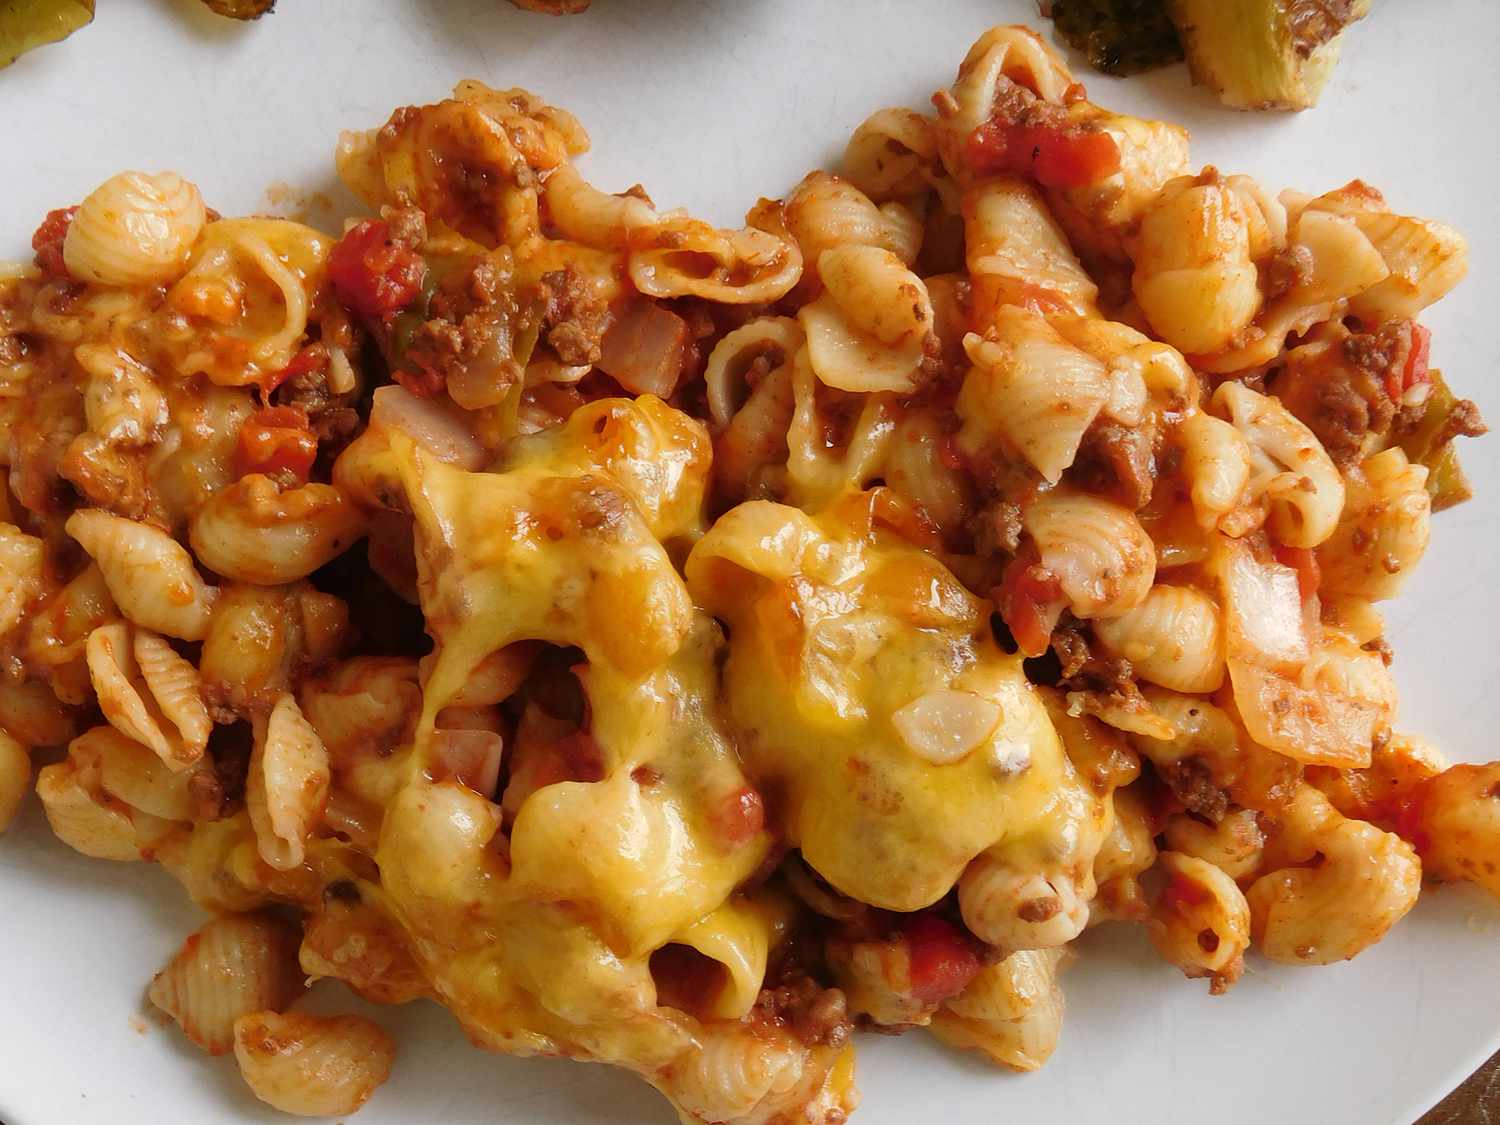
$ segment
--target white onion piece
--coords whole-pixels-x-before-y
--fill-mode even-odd
[[[419,398],[398,385],[392,384],[375,389],[370,417],[371,425],[385,430],[402,432],[442,461],[472,471],[481,468],[489,458],[483,446],[471,431],[462,413],[433,399]]]
[[[1377,703],[1343,696],[1328,690],[1311,690],[1282,675],[1252,663],[1231,659],[1228,663],[1236,707],[1250,736],[1259,744],[1302,763],[1345,768],[1360,768],[1370,765],[1372,741],[1385,716]]]
[[[924,695],[893,713],[892,722],[903,741],[915,752],[933,764],[942,765],[960,761],[985,741],[999,723],[1001,712],[997,702],[968,692],[951,690],[937,690]]]
[[[1230,651],[1242,657],[1264,664],[1277,665],[1301,663],[1307,659],[1310,651],[1304,627],[1303,607],[1296,570],[1273,562],[1260,563],[1243,543],[1226,542],[1219,557],[1219,574],[1223,587],[1225,613]]]
[[[665,399],[674,392],[686,362],[690,332],[683,318],[653,302],[644,301],[631,307],[604,334],[598,366],[633,394],[652,394]]]

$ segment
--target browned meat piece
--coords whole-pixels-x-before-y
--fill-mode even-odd
[[[1211,770],[1206,764],[1194,758],[1186,758],[1158,770],[1160,775],[1190,813],[1216,824],[1226,815],[1229,805],[1229,794],[1214,783]]]
[[[1375,332],[1350,334],[1340,347],[1331,347],[1310,355],[1295,354],[1273,380],[1270,388],[1290,410],[1312,430],[1336,464],[1345,469],[1361,460],[1373,442],[1389,432],[1397,411],[1388,386],[1388,377],[1405,363],[1410,342],[1410,329],[1402,322],[1383,326]]]
[[[1146,431],[1113,423],[1095,425],[1086,435],[1071,472],[1074,480],[1086,490],[1104,495],[1133,510],[1138,510],[1150,503],[1156,475],[1151,439]]]
[[[1064,621],[1052,634],[1051,645],[1061,668],[1058,686],[1065,689],[1128,696],[1140,694],[1133,680],[1133,668],[1127,659],[1097,655],[1092,651],[1081,623]]]
[[[1478,437],[1488,432],[1488,427],[1481,416],[1478,406],[1471,400],[1464,399],[1457,402],[1437,432],[1432,443],[1434,447],[1439,447],[1457,437]]]
[[[984,506],[971,518],[969,530],[973,538],[976,550],[981,555],[1015,555],[1019,550],[1023,529],[1020,506],[1013,501],[1001,500]]]
[[[579,366],[596,364],[601,359],[603,338],[611,322],[610,310],[578,272],[570,266],[564,269],[550,272],[541,277],[541,297],[544,303],[543,326],[546,340],[562,363]]]
[[[516,295],[512,276],[492,256],[482,255],[451,271],[433,292],[427,308],[428,317],[413,329],[402,353],[402,365],[416,368],[431,386],[446,387],[455,401],[469,409],[497,404],[523,375],[522,358],[517,353],[528,317]]]
[[[805,1044],[810,1046],[822,1044],[837,1046],[847,1041],[851,1030],[845,995],[840,989],[825,989],[809,975],[796,971],[787,973],[779,985],[764,987],[757,1001],[752,1019],[786,1027]]]
[[[1292,245],[1274,255],[1265,266],[1263,279],[1266,301],[1273,300],[1310,278],[1313,266],[1313,256],[1306,246]]]

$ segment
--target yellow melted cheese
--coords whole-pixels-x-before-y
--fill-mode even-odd
[[[970,860],[990,847],[1060,854],[1070,851],[1089,797],[1064,753],[1041,702],[1022,674],[1020,658],[1000,652],[989,632],[986,604],[973,597],[936,559],[878,526],[868,496],[855,494],[816,517],[772,502],[749,502],[723,516],[690,554],[686,570],[693,599],[729,623],[730,655],[724,673],[726,700],[746,767],[760,786],[779,799],[785,829],[808,863],[838,890],[863,902],[903,912],[927,907],[947,893]],[[959,760],[937,765],[908,744],[892,721],[896,711],[939,690],[969,693],[999,709],[993,730]]]
[[[770,939],[756,947],[747,906],[725,904],[765,858],[771,839],[762,829],[732,839],[713,822],[713,811],[749,787],[719,716],[716,653],[723,641],[718,627],[693,604],[662,543],[698,535],[709,446],[701,426],[654,398],[591,403],[558,429],[524,440],[491,472],[465,472],[397,433],[376,468],[394,477],[415,519],[422,607],[437,648],[406,780],[387,805],[377,853],[385,907],[400,921],[435,992],[456,1011],[476,1040],[505,1051],[572,1054],[625,1064],[667,1084],[656,1072],[693,1049],[706,1032],[690,1015],[657,1005],[648,956],[680,934],[726,960],[734,986],[724,1004],[743,1014],[758,992]],[[455,782],[433,782],[422,764],[435,719],[485,657],[523,638],[580,647],[589,661],[580,673],[605,771],[599,782],[564,781],[539,788],[522,804],[507,839],[497,804]]]

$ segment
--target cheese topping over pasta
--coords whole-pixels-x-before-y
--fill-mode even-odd
[[[1431,747],[1395,732],[1396,696],[1379,612],[1424,554],[1431,513],[1468,497],[1453,442],[1485,428],[1429,364],[1429,334],[1415,318],[1463,277],[1465,243],[1445,225],[1399,215],[1359,180],[1313,198],[1189,164],[1185,131],[1095,107],[1046,43],[1019,27],[979,38],[932,113],[880,110],[851,139],[841,174],[817,171],[730,231],[588,184],[572,163],[589,142],[577,120],[529,93],[461,82],[453,97],[340,139],[338,170],[375,213],[334,236],[285,220],[220,218],[179,175],[124,172],[37,229],[34,263],[0,273],[0,827],[34,786],[57,836],[91,857],[161,862],[214,917],[155,978],[150,995],[207,1052],[234,1055],[256,1095],[290,1113],[349,1114],[389,1075],[393,1044],[370,1020],[289,1012],[309,978],[336,977],[374,1002],[441,1001],[482,1047],[604,1061],[639,1072],[690,1122],[839,1123],[856,1107],[851,1027],[915,1028],[1023,1071],[1045,1063],[1060,1035],[1064,949],[1090,924],[1142,924],[1164,959],[1224,993],[1252,953],[1293,965],[1353,958],[1412,908],[1424,878],[1474,880],[1500,895],[1500,764],[1448,766]],[[32,751],[66,748],[33,782]]]

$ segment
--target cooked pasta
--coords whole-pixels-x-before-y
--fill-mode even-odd
[[[205,224],[205,208],[196,186],[172,172],[153,176],[127,171],[111,178],[84,199],[68,230],[61,252],[69,273],[80,280],[122,286],[166,284],[176,279],[186,267],[187,259]]]
[[[27,749],[8,734],[0,732],[0,833],[8,828],[18,812],[31,786],[31,765]]]
[[[390,1075],[395,1051],[394,1043],[376,1023],[359,1016],[320,1017],[299,1013],[280,1014],[272,1010],[241,1015],[233,1024],[234,1050],[241,1074],[257,1098],[283,1112],[300,1116],[337,1117],[355,1113]]]
[[[0,830],[33,786],[56,836],[87,856],[161,863],[213,915],[151,983],[150,998],[208,1053],[233,1052],[254,1095],[289,1114],[353,1114],[390,1074],[395,1045],[368,1019],[289,1011],[311,979],[338,979],[372,1002],[440,1001],[481,1048],[601,1061],[635,1072],[691,1122],[839,1125],[855,1107],[853,1028],[915,1029],[1019,1071],[1045,1064],[1062,1035],[1062,968],[1088,926],[1139,924],[1165,962],[1225,993],[1254,956],[1298,966],[1358,956],[1413,907],[1425,876],[1500,889],[1500,765],[1453,765],[1395,729],[1397,699],[1379,612],[1421,563],[1433,514],[1467,496],[1453,441],[1485,427],[1429,366],[1431,336],[1414,318],[1463,276],[1464,241],[1443,225],[1396,214],[1359,181],[1311,198],[1190,164],[1185,131],[1093,106],[1055,52],[1022,27],[983,34],[930,113],[885,108],[857,128],[839,169],[815,171],[729,230],[590,183],[575,162],[589,142],[577,120],[526,91],[462,82],[452,97],[339,139],[338,170],[372,212],[333,236],[287,220],[220,218],[180,176],[124,173],[42,223],[35,266],[0,274]]]
[[[302,992],[303,986],[296,956],[298,934],[295,928],[266,914],[243,914],[215,918],[189,937],[175,956],[152,980],[148,993],[151,1003],[172,1017],[191,1041],[212,1055],[227,1054],[238,1046],[237,1021],[254,1013],[267,1014],[290,1005]]]

